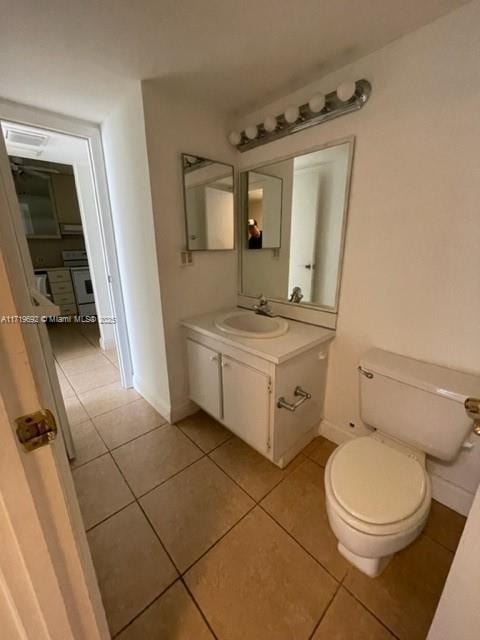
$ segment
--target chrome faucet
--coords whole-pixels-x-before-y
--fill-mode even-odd
[[[253,306],[255,313],[266,316],[273,317],[273,311],[266,297],[261,293],[258,303]]]

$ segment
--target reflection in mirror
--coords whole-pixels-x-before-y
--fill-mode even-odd
[[[182,154],[187,247],[188,251],[201,250],[225,250],[234,248],[234,183],[233,168],[229,165],[216,162],[197,156]]]
[[[250,204],[259,195],[251,195],[250,185],[256,184],[249,176],[274,176],[281,179],[280,206],[276,204],[276,212],[281,211],[276,228],[278,233],[278,250],[251,252],[242,247],[242,291],[244,295],[257,296],[261,293],[272,299],[299,304],[306,303],[333,311],[337,309],[346,222],[353,140],[325,147],[316,151],[294,157],[242,174],[242,190],[248,185],[248,197],[243,197],[243,202],[249,202],[243,218],[247,225],[260,217],[263,222],[263,245],[265,249],[266,228],[264,207],[263,216],[254,215]]]
[[[282,186],[282,177],[264,174],[259,172],[249,171],[247,175],[248,187],[248,218],[247,222],[248,238],[247,249],[257,249],[276,248],[280,247],[281,237]]]

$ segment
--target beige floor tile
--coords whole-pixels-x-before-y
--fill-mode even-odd
[[[175,426],[165,425],[116,449],[112,453],[132,489],[137,496],[142,495],[184,468],[202,456],[202,452],[192,443]]]
[[[238,438],[234,437],[213,451],[210,455],[215,462],[253,498],[257,501],[261,499],[299,464],[305,458],[297,456],[285,469],[281,469],[272,463]]]
[[[68,378],[76,393],[78,394],[105,386],[115,382],[120,382],[120,374],[118,369],[109,362],[102,367],[79,373],[69,375]]]
[[[424,640],[431,622],[453,558],[453,554],[425,536],[421,536],[407,548],[396,554],[385,570],[379,577],[372,579],[352,567],[348,572],[344,582],[345,587],[351,592],[397,636],[402,640]]]
[[[82,337],[80,341],[69,344],[71,343],[52,344],[53,351],[56,359],[62,364],[67,361],[72,359],[84,357],[98,353],[98,350],[93,347],[89,341]]]
[[[142,398],[128,404],[101,415],[94,418],[94,422],[102,437],[110,449],[121,445],[167,422],[157,411]]]
[[[193,601],[182,583],[177,581],[141,615],[118,636],[118,640],[213,640],[213,636]]]
[[[89,417],[79,400],[75,395],[70,397],[64,397],[64,402],[67,415],[69,422],[71,426],[79,423],[87,421]]]
[[[74,470],[73,474],[79,502],[85,526],[87,530],[133,501],[134,497],[122,477],[110,455],[108,454],[97,458]]]
[[[315,634],[312,640],[394,640],[394,636],[370,613],[344,589],[340,588]]]
[[[177,575],[176,571],[149,524],[137,504],[132,504],[88,532],[88,538],[106,613],[112,635],[118,632],[146,607],[176,579]]]
[[[277,640],[283,639],[307,640],[335,592],[337,583],[277,525],[261,509],[257,508],[238,524],[186,574],[186,582],[218,637],[233,640]]]
[[[432,539],[446,547],[455,553],[457,547],[465,525],[466,518],[449,508],[434,500],[432,500],[431,510],[424,533]]]
[[[337,448],[336,444],[321,436],[319,436],[307,445],[302,453],[320,465],[325,467],[329,457],[333,451]]]
[[[72,469],[107,452],[107,448],[97,432],[92,422],[88,420],[85,422],[71,425],[71,431],[75,449],[76,457],[71,463]]]
[[[57,375],[60,387],[61,392],[64,399],[73,397],[76,395],[74,390],[61,368],[58,365],[57,370]]]
[[[186,418],[178,423],[177,426],[205,452],[207,453],[232,437],[232,433],[226,429],[218,422],[206,413],[201,410],[193,415]]]
[[[79,394],[79,398],[84,406],[90,417],[95,417],[102,414],[129,403],[141,397],[133,388],[126,389],[122,387],[120,382],[113,383],[81,394]]]
[[[105,366],[111,363],[109,361],[101,352],[96,352],[94,354],[68,360],[62,363],[61,368],[67,376],[91,371]]]
[[[179,569],[182,573],[239,520],[255,503],[208,458],[203,458],[142,498],[141,503],[165,546]]]
[[[332,574],[339,580],[343,579],[349,566],[348,562],[337,552],[337,540],[330,528],[326,511],[324,485],[324,470],[309,460],[306,460],[297,468],[264,499],[262,505],[274,518]]]

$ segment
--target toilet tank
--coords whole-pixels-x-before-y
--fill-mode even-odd
[[[436,458],[446,461],[454,460],[472,428],[472,420],[468,418],[464,406],[466,397],[480,397],[480,377],[424,362],[376,348],[370,350],[361,358],[359,368],[360,390],[360,412],[362,420],[368,425],[386,434],[413,446]]]

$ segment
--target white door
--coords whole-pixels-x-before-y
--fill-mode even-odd
[[[0,144],[0,317],[11,318],[11,322],[0,322],[0,635],[11,640],[95,640],[110,638],[65,450],[64,438],[61,429],[56,440],[32,452],[26,452],[16,438],[14,421],[18,417],[44,408],[53,409],[55,403],[49,370],[42,347],[41,325],[15,322],[16,316],[36,314],[28,286],[34,286],[28,279],[19,244],[24,236],[19,223],[18,204],[2,138]]]
[[[266,454],[269,449],[269,416],[270,394],[270,379],[268,375],[223,355],[222,359],[223,417],[224,424],[245,441],[260,452]]]
[[[212,416],[221,420],[222,416],[221,387],[220,370],[220,355],[215,351],[190,339],[187,339],[187,350],[189,381],[189,397],[197,404]]]

